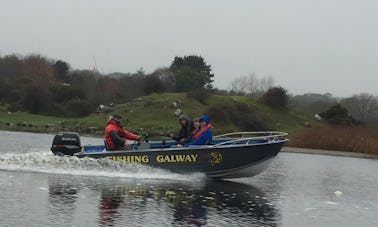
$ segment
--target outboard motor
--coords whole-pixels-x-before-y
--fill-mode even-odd
[[[78,133],[70,132],[59,132],[59,133],[55,135],[52,144],[51,150],[54,154],[59,155],[71,155],[71,156],[75,153],[80,152],[82,149],[80,139],[80,137]]]

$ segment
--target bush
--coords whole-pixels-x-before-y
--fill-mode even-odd
[[[94,110],[88,101],[77,99],[72,99],[66,103],[67,113],[69,116],[74,117],[81,117],[86,116],[93,112]]]
[[[233,104],[218,104],[210,107],[205,113],[214,121],[218,124],[232,124],[245,131],[259,131],[268,130],[269,128],[266,123],[255,114],[252,108],[250,108],[247,104],[243,103],[237,103]]]
[[[202,88],[196,90],[194,90],[187,92],[187,97],[192,98],[203,104],[206,104],[206,99],[207,101],[209,97],[210,98],[211,95],[210,90]]]
[[[348,114],[348,110],[339,104],[336,105],[332,106],[327,110],[326,111],[319,114],[322,118],[326,120],[328,123],[336,125],[355,125],[358,123],[357,122],[352,116]]]
[[[263,103],[269,106],[274,109],[286,109],[288,104],[289,97],[287,93],[287,90],[281,87],[272,87],[274,88],[270,88],[267,92],[266,91],[263,95],[260,100]]]

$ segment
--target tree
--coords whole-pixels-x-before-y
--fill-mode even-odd
[[[239,77],[236,78],[231,81],[231,92],[239,94],[246,94],[254,96],[259,96],[273,86],[274,81],[272,77],[266,77],[259,79],[256,75],[252,73],[247,76],[243,76]]]
[[[175,83],[176,91],[182,92],[183,91],[189,91],[194,89],[207,88],[212,88],[211,84],[213,81],[214,74],[211,74],[211,66],[206,64],[203,58],[199,56],[191,55],[192,56],[176,57],[175,58],[170,67],[170,69],[175,76]]]
[[[68,63],[58,60],[54,65],[55,75],[57,79],[66,82],[68,82],[68,74],[70,67]]]
[[[171,92],[175,90],[175,76],[171,71],[169,68],[158,68],[150,75],[158,77],[161,82],[164,86],[164,91],[166,91]]]
[[[288,101],[289,97],[287,93],[287,90],[281,87],[272,87],[274,88],[270,88],[267,92],[266,91],[263,95],[260,100],[261,101],[267,105],[275,109],[286,109],[288,104]]]
[[[352,125],[357,124],[357,122],[353,117],[348,114],[348,110],[344,107],[343,107],[339,104],[335,104],[337,105],[332,106],[327,110],[326,111],[319,114],[322,118],[326,120],[328,123],[336,125]]]
[[[0,56],[0,79],[14,79],[22,77],[22,61],[15,55],[8,55],[1,58]]]
[[[378,98],[373,96],[373,95],[366,93],[360,93],[362,94],[354,95],[351,97],[341,100],[342,105],[346,107],[352,116],[358,120],[364,123],[370,123],[374,121],[374,120],[378,115]]]
[[[290,101],[292,105],[301,110],[312,115],[317,114],[321,112],[323,112],[330,108],[332,106],[337,104],[338,103],[338,99],[332,96],[332,94],[328,93],[323,94],[311,93],[306,93],[302,95],[296,95],[292,97],[291,97]]]

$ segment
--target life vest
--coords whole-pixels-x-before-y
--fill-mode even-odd
[[[127,139],[135,140],[137,139],[137,135],[134,134],[129,132],[120,125],[115,122],[114,120],[110,119],[109,121],[108,119],[107,125],[105,128],[105,143],[107,147],[107,149],[112,150],[116,149],[117,147],[115,143],[113,141],[110,136],[110,132],[113,131],[117,132],[118,136],[122,138]]]
[[[194,129],[192,132],[192,139],[197,139],[199,135],[200,130],[201,132],[200,128],[196,128],[198,129]]]
[[[195,139],[200,137],[203,133],[204,132],[208,129],[212,127],[211,124],[207,124],[206,126],[202,127],[201,128],[197,133],[196,131],[195,137],[196,135]]]

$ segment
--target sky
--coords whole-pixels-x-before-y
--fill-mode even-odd
[[[17,54],[21,55],[38,54],[49,58],[68,62],[73,69],[91,69],[95,66],[100,72],[105,74],[115,72],[132,73],[142,68],[149,73],[160,67],[168,67],[176,56],[197,55],[202,56],[215,74],[213,86],[222,89],[229,89],[231,80],[254,73],[258,78],[273,77],[275,85],[284,87],[290,94],[319,93],[330,93],[336,97],[348,97],[355,94],[363,93],[378,94],[378,0],[372,0],[179,0],[0,0],[0,55]]]

